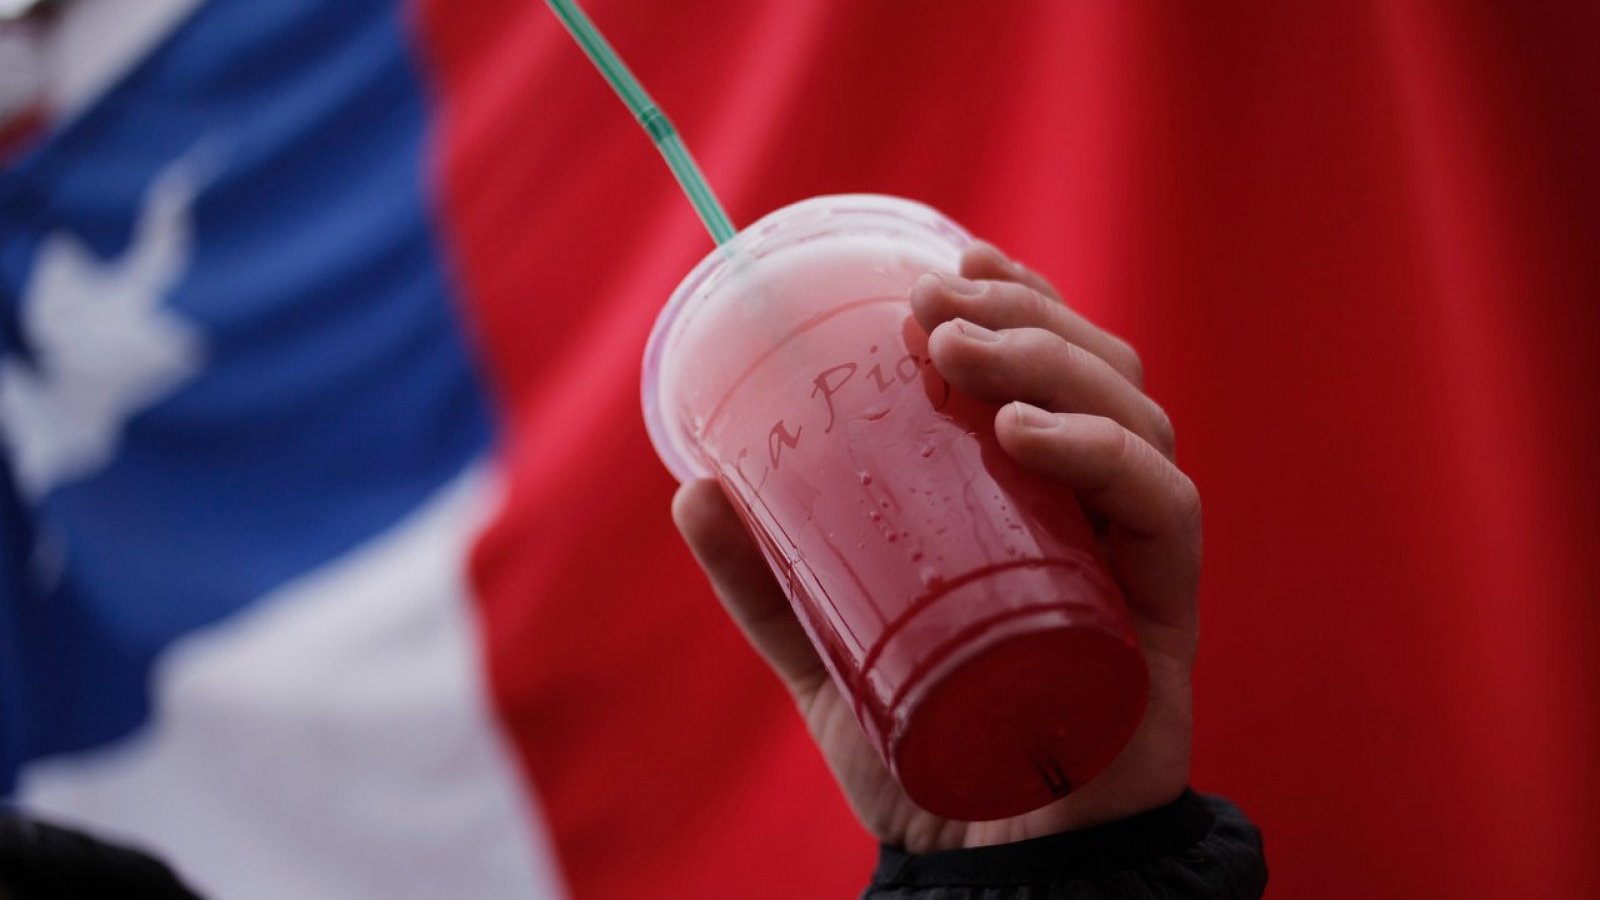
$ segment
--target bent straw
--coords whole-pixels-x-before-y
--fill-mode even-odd
[[[573,0],[547,0],[548,5],[651,138],[715,242],[720,245],[732,238],[736,231],[674,127],[617,54]]]

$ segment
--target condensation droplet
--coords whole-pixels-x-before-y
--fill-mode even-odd
[[[877,421],[882,419],[887,416],[890,410],[887,405],[881,405],[872,407],[865,411],[864,416],[868,421]]]
[[[876,510],[869,510],[867,515],[870,521],[875,522],[879,522],[882,518],[882,514]]]
[[[923,458],[931,458],[935,452],[935,447],[931,444],[926,444],[921,447],[918,454]]]
[[[873,484],[873,478],[868,472],[863,471],[858,473],[861,484],[865,486]]]

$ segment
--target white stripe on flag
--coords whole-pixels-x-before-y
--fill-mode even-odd
[[[202,0],[75,0],[60,7],[58,20],[45,32],[44,63],[44,104],[49,118],[59,126],[86,109],[144,59],[201,4]]]
[[[545,898],[564,893],[531,793],[517,772],[490,709],[464,566],[466,554],[500,494],[499,483],[479,469],[462,476],[386,534],[272,593],[226,621],[180,640],[161,657],[154,677],[155,711],[146,728],[110,749],[36,763],[23,770],[17,799],[38,814],[154,850],[208,896],[243,900],[395,898]]]

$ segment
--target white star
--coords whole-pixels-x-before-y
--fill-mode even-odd
[[[168,166],[150,185],[128,249],[118,258],[101,261],[70,232],[54,232],[41,243],[19,313],[21,332],[32,354],[31,362],[16,358],[0,359],[0,431],[20,493],[33,502],[61,484],[93,474],[112,461],[126,422],[192,377],[202,365],[205,345],[197,328],[162,303],[189,266],[193,243],[191,206],[199,189],[199,167],[192,154]]]

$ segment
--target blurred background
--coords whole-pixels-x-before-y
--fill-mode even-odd
[[[724,619],[668,520],[672,483],[648,445],[638,414],[638,359],[657,308],[710,243],[649,143],[540,2],[70,0],[9,23],[0,219],[5,358],[0,403],[8,467],[0,628],[0,788],[25,809],[150,848],[215,896],[851,897],[866,883],[876,849],[840,801],[781,689]],[[815,193],[886,192],[930,203],[1055,281],[1071,304],[1132,341],[1179,432],[1179,460],[1205,496],[1206,552],[1193,785],[1234,799],[1263,828],[1274,897],[1600,897],[1600,475],[1600,93],[1600,6],[1398,2],[1176,4],[1003,0],[587,0],[584,5],[677,125],[737,224]]]

